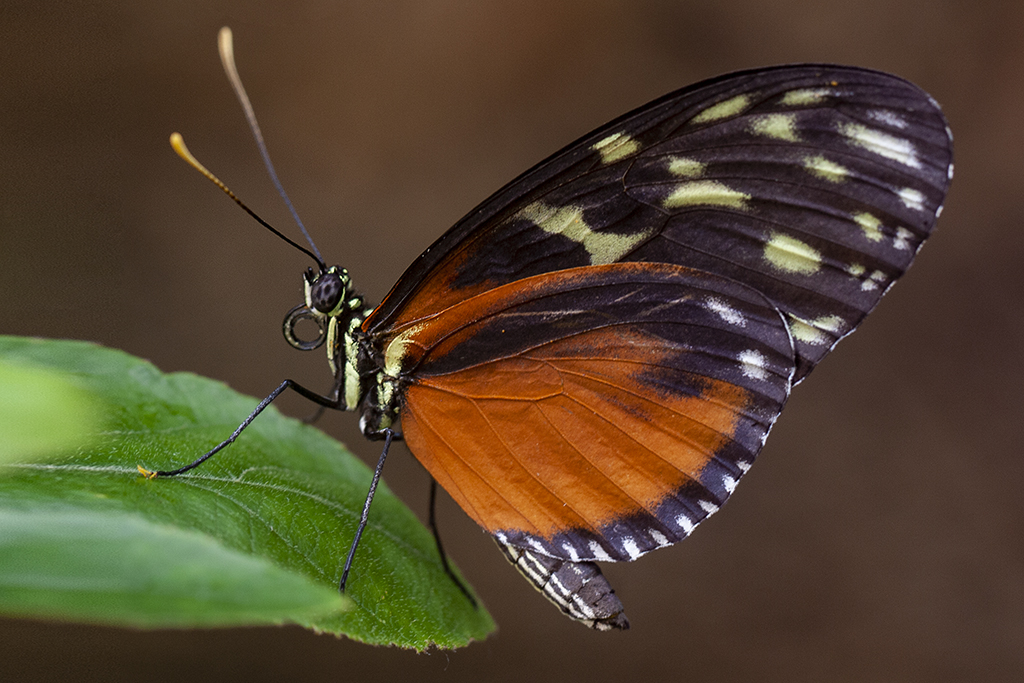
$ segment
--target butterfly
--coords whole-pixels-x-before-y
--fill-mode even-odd
[[[803,380],[840,339],[851,333],[909,266],[939,217],[952,174],[952,135],[936,101],[911,83],[885,73],[843,66],[793,65],[731,73],[668,94],[587,134],[507,184],[440,237],[408,268],[378,307],[368,306],[343,268],[318,263],[305,274],[304,301],[284,319],[285,339],[302,350],[325,346],[336,387],[326,396],[286,380],[218,450],[231,441],[277,395],[289,387],[325,407],[357,411],[364,435],[386,441],[373,486],[393,439],[402,438],[430,474],[493,539],[516,568],[567,616],[599,630],[629,627],[623,607],[596,562],[629,561],[682,540],[725,503],[758,455],[793,386]],[[341,580],[344,585],[369,508],[372,490]],[[319,335],[305,340],[295,330],[300,321],[315,322]]]

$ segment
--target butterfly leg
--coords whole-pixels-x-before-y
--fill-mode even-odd
[[[302,386],[290,379],[286,379],[269,395],[261,401],[258,405],[228,438],[189,464],[174,470],[164,471],[154,471],[138,466],[138,470],[147,478],[170,477],[192,470],[235,441],[240,434],[251,424],[254,419],[282,393],[289,387],[304,397],[326,408],[342,409],[337,395],[323,396]]]
[[[336,405],[340,405],[340,395],[345,376],[339,372],[336,377],[331,393],[327,395]],[[327,406],[320,404],[313,413],[302,419],[303,423],[308,424],[313,424],[319,420],[326,410]]]
[[[503,543],[495,537],[496,542],[509,561],[548,599],[569,617],[597,630],[628,629],[629,625],[621,602],[595,562],[575,562],[548,557],[522,548]]]
[[[429,504],[429,525],[434,537],[436,545],[444,571],[462,592],[474,608],[478,608],[478,604],[467,588],[452,571],[448,562],[447,555],[444,550],[438,528],[436,522],[436,514],[435,516],[436,505],[437,481],[431,477]]]
[[[370,507],[383,470],[384,464],[394,437],[394,432],[390,429],[382,430],[385,443],[374,472],[370,487],[365,500],[359,524],[346,559],[339,584],[339,591],[344,592],[357,547],[367,524]]]

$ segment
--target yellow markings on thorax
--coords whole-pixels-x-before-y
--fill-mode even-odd
[[[882,226],[881,220],[869,213],[865,212],[860,212],[852,216],[853,220],[863,231],[866,238],[873,242],[877,242],[881,241],[883,237]]]
[[[894,136],[858,123],[846,123],[839,126],[838,130],[852,144],[883,157],[912,168],[921,168],[921,163],[915,148],[910,140]]]
[[[387,346],[384,353],[384,374],[391,378],[395,378],[399,377],[402,367],[403,361],[406,355],[408,346],[413,343],[413,338],[421,329],[421,325],[414,325],[394,337]]]
[[[773,113],[754,117],[749,128],[755,134],[782,140],[794,142],[799,140],[796,131],[796,116],[792,114]]]
[[[801,106],[817,104],[821,102],[824,98],[832,94],[832,91],[826,88],[807,88],[789,91],[783,96],[780,102],[785,106]]]
[[[785,272],[806,275],[814,274],[820,270],[822,262],[822,254],[803,241],[781,233],[772,233],[764,249],[764,257],[774,268]]]
[[[703,123],[728,118],[737,115],[750,106],[751,98],[750,94],[742,94],[706,108],[691,119],[691,123]]]
[[[811,173],[827,181],[836,183],[841,182],[849,175],[850,171],[841,165],[820,155],[818,156],[804,158],[804,167]]]
[[[668,169],[671,174],[682,177],[692,178],[701,176],[705,172],[706,164],[691,158],[673,156],[669,158],[669,164]]]
[[[789,330],[795,340],[811,345],[822,345],[828,342],[829,336],[826,332],[838,335],[843,325],[843,319],[836,315],[824,316],[808,321],[788,313]]]
[[[625,235],[619,234],[597,232],[583,220],[583,211],[580,207],[568,206],[559,208],[547,205],[542,202],[534,202],[517,213],[516,217],[530,221],[549,234],[560,235],[583,246],[589,255],[591,266],[617,262],[652,234],[657,228],[653,225],[645,231]]]
[[[750,199],[750,195],[733,189],[718,181],[710,180],[682,182],[663,202],[665,208],[672,209],[689,206],[712,205],[742,209],[746,209],[746,202]]]
[[[640,143],[629,135],[621,132],[618,132],[608,136],[599,141],[591,147],[600,153],[602,163],[607,164],[617,161],[632,155],[640,150]]]

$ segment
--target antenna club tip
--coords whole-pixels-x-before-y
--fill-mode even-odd
[[[169,141],[171,146],[178,155],[190,163],[191,163],[192,156],[188,150],[181,134],[177,132],[173,132],[170,136]]]
[[[232,55],[233,51],[233,37],[231,29],[225,25],[219,30],[218,37],[218,49],[222,56],[222,59],[226,59],[225,55]]]

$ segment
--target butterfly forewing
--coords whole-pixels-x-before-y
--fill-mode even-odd
[[[875,306],[883,293],[906,269],[933,225],[951,175],[951,143],[943,116],[929,96],[911,84],[890,75],[855,68],[807,65],[760,70],[723,77],[671,94],[599,129],[532,169],[474,210],[418,259],[362,328],[370,333],[441,310],[469,296],[526,277],[565,268],[623,261],[672,262],[729,277],[761,291],[786,315],[798,349],[798,381]]]

